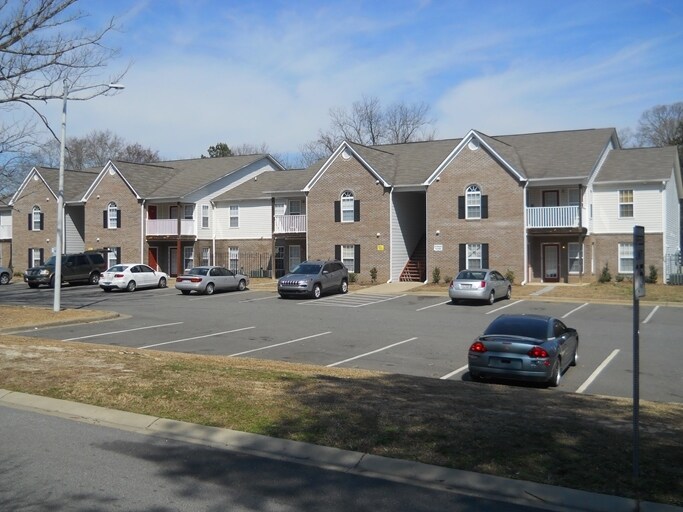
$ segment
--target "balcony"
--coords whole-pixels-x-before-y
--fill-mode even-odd
[[[306,230],[306,215],[274,215],[274,233],[304,233]]]
[[[526,208],[527,214],[527,228],[576,228],[580,227],[579,220],[579,206],[559,206],[557,207],[530,207]]]
[[[1,225],[0,228],[0,239],[11,239],[12,237],[12,226],[10,225]]]
[[[178,236],[178,219],[148,219],[146,223],[146,236]],[[181,231],[180,235],[194,236],[194,219],[181,219],[180,222]]]

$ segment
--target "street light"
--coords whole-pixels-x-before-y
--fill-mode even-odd
[[[65,157],[65,150],[67,103],[69,88],[66,78],[63,82],[63,101],[60,150],[59,180],[58,185],[57,208],[56,249],[56,254],[54,280],[54,293],[53,312],[59,312],[61,307],[62,252],[63,240],[64,179]],[[107,85],[108,89],[114,89],[120,90],[125,88],[124,84],[112,83]],[[76,92],[97,87],[99,86],[91,86],[77,89]]]

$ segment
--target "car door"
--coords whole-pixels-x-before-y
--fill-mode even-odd
[[[571,356],[573,352],[573,338],[568,331],[567,327],[559,320],[555,319],[553,323],[553,329],[554,335],[558,344],[560,356],[564,367],[568,366],[571,360]]]
[[[233,290],[237,288],[238,283],[237,281],[236,274],[232,271],[223,267],[221,270],[223,275],[224,285],[225,289]]]
[[[321,272],[322,289],[325,291],[329,291],[333,286],[334,278],[334,274],[332,266],[330,263],[325,263]]]
[[[507,292],[506,284],[504,279],[502,275],[497,271],[493,271],[491,274],[492,283],[494,284],[495,294],[497,298],[504,297]]]
[[[138,274],[140,277],[142,287],[150,287],[156,284],[155,275],[151,267],[144,265],[139,265],[140,273]]]

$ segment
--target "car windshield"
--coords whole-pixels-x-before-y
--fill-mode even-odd
[[[321,266],[320,264],[300,264],[290,273],[297,274],[317,274],[320,272]]]
[[[54,266],[56,261],[56,256],[52,256],[43,264],[46,265],[50,265]]]
[[[200,275],[204,276],[208,274],[207,273],[209,269],[205,268],[202,268],[197,267],[190,269],[187,273],[187,275]]]
[[[123,265],[115,265],[117,266],[113,266],[106,271],[108,272],[122,272],[126,270],[127,266]]]
[[[528,337],[536,339],[547,339],[548,327],[547,320],[538,318],[512,317],[499,317],[490,324],[485,331],[483,335],[508,335]]]
[[[471,271],[463,271],[458,274],[456,280],[478,280],[476,281],[484,280],[486,276],[486,272],[480,271]]]

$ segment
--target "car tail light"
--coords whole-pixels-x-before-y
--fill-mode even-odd
[[[482,288],[486,288],[486,281],[481,281],[480,286]]]
[[[540,347],[533,347],[532,349],[528,351],[528,355],[533,358],[548,358],[549,356],[548,352],[544,349]]]
[[[190,279],[189,278],[190,282],[197,283],[201,282],[202,280],[202,278],[200,277],[194,277]]]
[[[480,353],[484,353],[488,351],[487,350],[483,343],[480,341],[475,341],[471,346],[469,350],[472,352]]]
[[[116,273],[118,274],[114,274],[114,278],[123,278],[124,276],[124,274]]]

